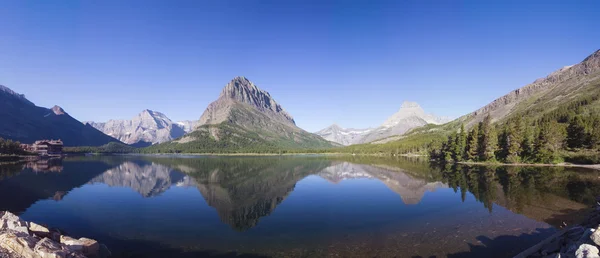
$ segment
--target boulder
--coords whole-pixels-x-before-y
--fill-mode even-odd
[[[79,240],[81,243],[83,247],[83,253],[87,256],[97,256],[99,255],[100,247],[99,243],[95,240],[87,238],[80,238]]]
[[[92,239],[86,238],[75,239],[68,236],[60,236],[60,242],[66,246],[71,250],[81,252],[85,255],[94,257],[99,255],[100,246],[98,242]]]
[[[30,234],[29,233],[27,222],[24,221],[14,214],[9,212],[4,212],[4,213],[0,219],[0,230],[5,229],[21,232],[26,234]]]
[[[82,251],[83,249],[83,243],[77,239],[72,238],[68,236],[62,235],[60,237],[60,243],[66,246],[69,250],[76,251]]]
[[[68,253],[66,250],[63,250],[61,245],[48,238],[44,238],[36,244],[34,248],[35,253],[41,258],[63,258],[67,257]]]
[[[42,238],[48,237],[50,236],[50,232],[49,229],[45,227],[40,225],[33,222],[29,222],[29,231],[33,234]]]
[[[7,249],[25,258],[38,258],[34,250],[35,246],[38,241],[35,237],[29,235],[24,233],[10,230],[9,230],[0,235],[0,247]]]
[[[599,253],[599,251],[597,247],[592,245],[587,244],[583,244],[579,246],[580,247],[576,250],[575,254],[577,258],[600,258]]]

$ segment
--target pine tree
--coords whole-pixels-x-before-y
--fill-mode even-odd
[[[522,134],[521,123],[518,119],[517,121],[509,123],[507,127],[506,134],[506,144],[507,144],[505,161],[511,163],[515,163],[520,162],[520,156],[522,151],[521,144],[523,139]]]
[[[494,127],[491,123],[491,118],[488,114],[480,124],[479,137],[478,146],[479,144],[478,156],[479,154],[479,160],[484,161],[495,161],[495,153],[497,149],[498,145],[498,139],[496,131]]]
[[[540,126],[540,130],[534,144],[534,155],[537,162],[544,163],[555,163],[560,161],[559,158],[558,152],[562,147],[564,141],[565,135],[559,124],[555,121],[550,121],[548,122],[543,122]]]
[[[567,128],[567,143],[569,148],[582,148],[586,139],[585,124],[581,116],[577,116],[571,119]]]
[[[521,160],[528,162],[533,160],[534,152],[534,136],[535,134],[533,130],[534,128],[526,123],[525,122],[525,126],[523,129],[523,137],[521,145]]]
[[[479,137],[478,134],[479,130],[479,126],[475,125],[470,131],[467,138],[467,144],[465,154],[465,159],[468,160],[476,160],[478,156],[478,141]]]
[[[495,161],[496,159],[496,152],[498,149],[498,136],[496,132],[496,128],[492,125],[490,125],[488,131],[486,138],[486,144],[485,157],[486,161]]]
[[[444,161],[447,162],[453,161],[454,154],[455,148],[456,137],[456,133],[451,134],[453,135],[449,135],[445,144],[445,146],[443,150]]]
[[[497,157],[499,160],[506,161],[509,151],[509,140],[510,136],[509,135],[508,126],[505,126],[499,136],[498,145],[499,150],[498,153],[498,157]]]
[[[464,128],[464,124],[462,124],[461,127],[459,134],[457,134],[454,149],[453,156],[454,160],[458,162],[462,161],[465,154],[466,142],[466,133]]]

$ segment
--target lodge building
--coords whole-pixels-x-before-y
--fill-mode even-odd
[[[63,143],[60,139],[58,140],[39,140],[32,144],[33,145],[28,146],[28,150],[32,152],[34,152],[42,156],[49,156],[62,155]]]

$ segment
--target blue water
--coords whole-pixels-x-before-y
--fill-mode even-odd
[[[96,239],[105,244],[116,257],[178,257],[217,256],[318,257],[330,256],[357,257],[372,256],[395,257],[507,257],[515,254],[555,232],[561,218],[578,219],[592,203],[599,184],[589,178],[599,178],[594,171],[526,169],[519,170],[468,168],[435,168],[424,162],[411,160],[359,159],[316,157],[190,157],[107,156],[103,157],[72,157],[46,164],[4,165],[0,179],[0,210],[9,210],[19,214],[25,219],[60,229],[76,237],[84,236]],[[584,182],[586,189],[572,188]]]

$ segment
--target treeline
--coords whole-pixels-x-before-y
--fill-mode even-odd
[[[11,155],[24,155],[29,153],[25,151],[21,148],[20,143],[21,145],[21,143],[17,141],[13,141],[9,139],[4,139],[0,137],[0,154]]]
[[[600,115],[596,112],[592,112],[585,107],[598,99],[598,95],[582,98],[569,104],[556,109],[531,122],[518,116],[508,120],[503,124],[493,125],[489,115],[467,132],[463,125],[459,131],[448,136],[446,140],[440,147],[431,149],[429,154],[432,159],[444,162],[457,162],[466,161],[489,162],[524,163],[558,163],[566,160],[581,163],[595,163],[600,162],[598,151],[600,147]],[[572,156],[568,153],[580,153]]]
[[[63,150],[64,153],[133,153],[138,152],[137,148],[121,143],[113,142],[100,146],[88,146],[68,147],[64,147]]]
[[[439,145],[439,142],[443,141],[443,137],[440,133],[434,132],[429,132],[425,133],[405,136],[401,139],[385,143],[377,144],[370,143],[353,145],[325,150],[326,152],[341,153],[357,154],[380,155],[392,156],[406,154],[427,154],[429,149],[434,148]]]

